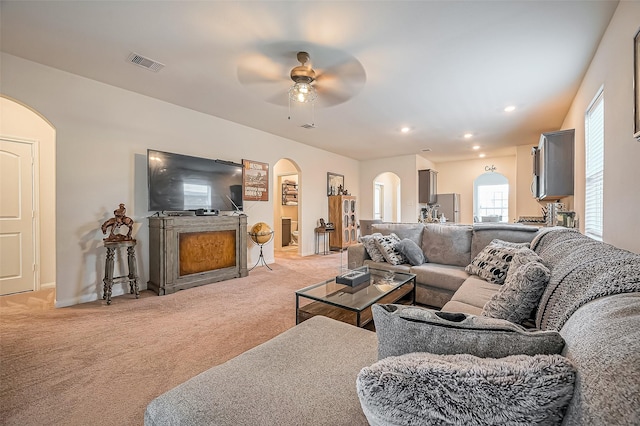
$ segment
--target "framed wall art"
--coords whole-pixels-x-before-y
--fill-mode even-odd
[[[640,30],[634,35],[634,57],[633,61],[634,67],[634,133],[634,138],[640,142],[640,61]]]
[[[327,196],[336,195],[340,195],[340,189],[344,190],[344,176],[336,173],[328,172],[327,175]]]
[[[269,181],[269,164],[244,159],[242,160],[243,170],[243,200],[250,201],[268,201],[269,199],[268,193]]]

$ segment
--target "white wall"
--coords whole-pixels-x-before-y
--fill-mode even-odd
[[[575,167],[576,179],[574,205],[580,219],[580,225],[583,231],[585,181],[584,126],[584,115],[587,108],[601,87],[604,86],[605,124],[604,189],[604,241],[640,254],[640,229],[638,222],[640,207],[640,143],[632,137],[634,121],[633,52],[633,38],[640,25],[640,1],[621,1],[605,33],[562,126],[563,129],[576,128],[576,160]]]
[[[360,188],[363,188],[360,194],[359,200],[360,210],[360,218],[365,219],[373,219],[373,183],[376,177],[381,174],[387,172],[393,173],[400,178],[401,192],[400,197],[401,203],[401,215],[400,222],[417,222],[419,212],[418,199],[418,175],[417,170],[422,169],[433,168],[433,163],[423,157],[416,155],[407,155],[381,159],[361,161],[360,179]]]
[[[495,166],[497,172],[505,176],[509,181],[510,188],[509,195],[509,215],[508,222],[512,222],[517,218],[516,203],[516,156],[505,156],[461,161],[438,163],[435,168],[438,173],[438,193],[460,193],[460,223],[464,223],[469,224],[473,223],[473,196],[474,190],[473,186],[475,178],[487,172],[485,167]]]
[[[134,234],[137,240],[138,266],[142,288],[146,287],[148,272],[148,241],[146,171],[146,152],[148,148],[240,162],[244,158],[273,164],[284,156],[298,164],[301,170],[301,185],[304,189],[301,215],[304,237],[303,255],[313,254],[313,232],[317,218],[327,216],[326,171],[343,174],[352,194],[358,194],[359,162],[270,134],[48,67],[10,55],[1,54],[2,92],[39,112],[57,128],[56,162],[56,283],[56,306],[65,306],[101,298],[105,256],[100,226],[120,203],[126,203],[128,216],[135,220]],[[250,225],[260,221],[274,223],[273,186],[270,182],[270,202],[245,202],[245,210]],[[256,261],[259,249],[250,245],[249,263]],[[264,248],[267,262],[273,262],[273,245]],[[124,286],[115,286],[113,295],[124,294]]]
[[[55,152],[56,132],[54,128],[45,118],[23,105],[11,99],[0,97],[0,136],[34,142],[37,146],[38,179],[39,193],[37,208],[39,227],[39,281],[40,287],[50,287],[55,285],[56,258],[55,251],[55,160]]]

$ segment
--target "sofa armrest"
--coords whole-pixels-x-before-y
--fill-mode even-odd
[[[363,266],[366,259],[371,259],[362,243],[357,243],[359,244],[352,245],[347,248],[347,262],[348,268],[352,269]]]

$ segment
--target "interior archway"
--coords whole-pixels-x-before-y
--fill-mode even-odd
[[[48,289],[54,289],[56,284],[56,178],[55,173],[56,131],[53,125],[43,116],[28,106],[5,96],[0,96],[0,136],[12,140],[20,140],[32,143],[37,151],[37,155],[34,162],[36,169],[34,175],[38,187],[35,202],[36,221],[34,227],[36,258],[35,264],[36,270],[36,278],[33,290]]]
[[[281,254],[285,252],[294,253],[301,255],[302,241],[302,223],[301,208],[302,200],[301,196],[302,190],[301,185],[302,181],[301,171],[298,165],[292,159],[284,158],[276,162],[273,168],[273,181],[274,195],[273,199],[274,215],[274,254]]]
[[[474,197],[474,222],[508,222],[509,214],[508,208],[509,204],[509,182],[508,178],[500,173],[494,172],[487,172],[475,178],[473,191]]]
[[[384,172],[377,175],[373,180],[373,215],[372,219],[376,219],[388,222],[400,222],[401,214],[401,180],[398,175],[392,172]]]

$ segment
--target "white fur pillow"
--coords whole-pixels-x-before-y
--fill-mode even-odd
[[[516,355],[498,359],[476,357],[468,354],[438,355],[427,353],[411,353],[402,356],[386,358],[360,371],[356,383],[357,392],[365,415],[371,425],[430,425],[434,424],[469,425],[560,425],[565,411],[573,395],[575,379],[575,370],[569,360],[559,355]]]

